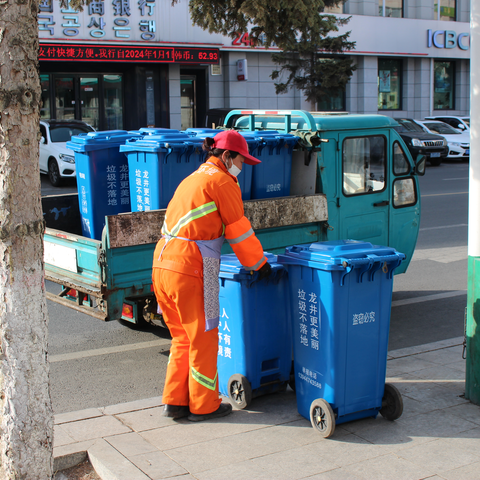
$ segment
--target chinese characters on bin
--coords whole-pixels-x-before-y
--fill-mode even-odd
[[[151,211],[150,192],[149,171],[145,170],[135,169],[135,187],[137,207],[137,211]]]
[[[229,318],[226,313],[224,307],[219,325],[219,340],[218,355],[227,358],[232,358],[231,338],[230,331],[227,321]]]
[[[302,289],[298,289],[298,304],[299,322],[300,344],[306,347],[309,347],[315,350],[319,350],[320,320],[320,311],[317,294],[313,292],[307,293]]]
[[[367,312],[363,313],[353,314],[353,325],[360,325],[370,323],[374,323],[376,320],[376,315],[374,311],[370,311],[372,312]]]

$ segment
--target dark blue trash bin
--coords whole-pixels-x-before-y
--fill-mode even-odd
[[[405,255],[391,248],[350,240],[335,241],[288,247],[284,255],[278,255],[278,261],[287,267],[292,308],[295,384],[298,412],[306,418],[326,437],[332,434],[336,424],[367,417],[375,417],[382,407],[385,390],[386,366],[394,269],[403,261]],[[392,400],[402,403],[400,397]]]
[[[276,131],[241,131],[240,133],[246,138],[253,138],[257,139],[259,143],[255,155],[262,163],[255,166],[252,177],[252,199],[271,198],[290,195],[291,173],[292,154],[294,146],[297,144],[299,138],[293,135],[285,133],[280,133]]]
[[[252,273],[244,269],[234,254],[222,255],[220,270],[220,310],[218,372],[219,389],[222,394],[229,397],[234,405],[239,408],[245,408],[257,396],[282,390],[286,388],[290,376],[292,357],[291,324],[291,312],[286,294],[287,282],[286,270],[277,261],[275,255],[264,253],[273,269],[271,277],[258,281],[258,272]]]
[[[130,182],[130,191],[131,207],[133,212],[166,208],[180,182],[197,169],[200,163],[199,158],[203,155],[201,147],[203,140],[180,132],[150,135],[139,138],[133,138],[120,147],[120,151],[124,153],[128,159]]]
[[[108,131],[91,132],[75,136],[67,143],[67,147],[75,152],[76,175],[83,236],[101,240],[106,215],[113,215],[131,211],[128,165],[125,155],[119,151],[120,147],[135,134],[122,130],[112,130]]]

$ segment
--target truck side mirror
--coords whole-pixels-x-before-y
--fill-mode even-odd
[[[45,137],[42,136],[40,140],[40,144],[45,144]]]
[[[426,163],[426,157],[422,155],[418,155],[417,158],[415,166],[415,173],[416,175],[421,176],[425,175]]]

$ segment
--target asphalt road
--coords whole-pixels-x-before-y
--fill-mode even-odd
[[[416,252],[407,273],[395,276],[389,349],[396,349],[456,337],[463,335],[464,310],[466,305],[467,273],[467,248],[468,162],[443,163],[440,167],[427,167],[427,174],[420,179],[422,208],[421,226]],[[48,301],[49,318],[49,351],[52,401],[55,413],[59,413],[126,402],[161,395],[169,348],[169,333],[161,328],[138,329],[116,322],[106,323]],[[49,187],[47,179],[42,177],[42,194],[70,193],[77,190],[74,181],[60,188]],[[55,284],[46,284],[49,291],[58,288]]]

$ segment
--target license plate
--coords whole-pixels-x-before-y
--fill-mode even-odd
[[[438,152],[433,152],[435,153],[431,153],[431,157],[440,157],[440,153]]]
[[[466,149],[465,152],[466,155],[469,155],[469,149]]]

